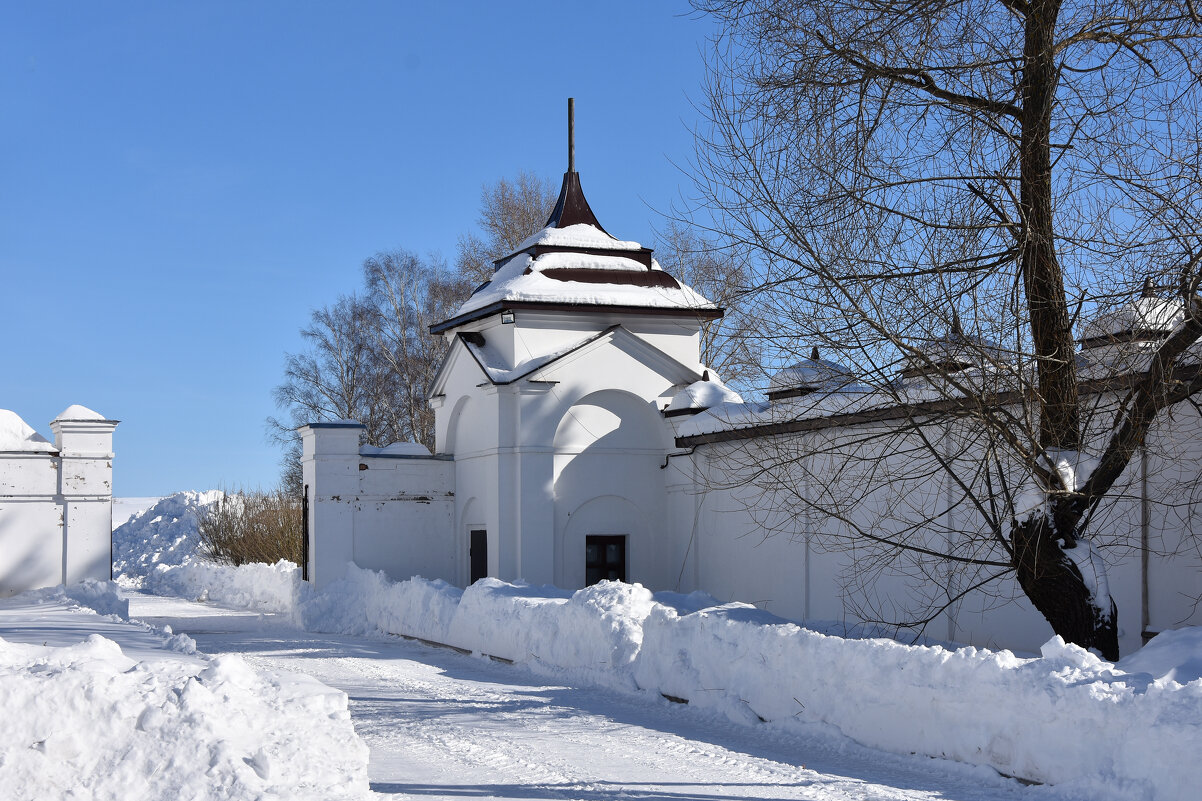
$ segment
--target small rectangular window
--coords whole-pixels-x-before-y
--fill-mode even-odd
[[[586,586],[595,584],[602,580],[626,581],[626,535],[587,535],[585,544],[586,576]]]

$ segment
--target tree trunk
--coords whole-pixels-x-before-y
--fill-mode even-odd
[[[1065,538],[1056,531],[1058,524],[1053,516],[1037,515],[1015,526],[1011,534],[1014,564],[1020,586],[1036,608],[1050,623],[1054,632],[1066,640],[1087,649],[1094,648],[1107,660],[1117,661],[1119,657],[1117,634],[1117,609],[1112,599],[1097,599],[1086,583],[1078,567],[1066,554],[1059,541]]]
[[[1055,59],[1055,29],[1061,0],[1032,0],[1027,13],[1021,88],[1022,113],[1019,149],[1021,207],[1025,234],[1022,244],[1021,265],[1035,354],[1040,408],[1040,444],[1045,448],[1077,450],[1080,436],[1075,351],[1062,271],[1057,258],[1052,198],[1051,128],[1059,74]]]
[[[1036,361],[1040,429],[1039,444],[1045,450],[1079,450],[1081,433],[1075,349],[1062,272],[1057,258],[1052,196],[1051,129],[1059,73],[1055,58],[1055,30],[1061,0],[1031,0],[1026,16],[1020,145],[1020,190],[1025,237],[1022,244],[1021,264]],[[1117,611],[1112,598],[1096,599],[1075,563],[1063,549],[1077,546],[1079,514],[1067,500],[1052,501],[1052,515],[1036,516],[1016,526],[1012,532],[1013,560],[1021,588],[1058,634],[1067,641],[1099,651],[1107,660],[1118,660]]]

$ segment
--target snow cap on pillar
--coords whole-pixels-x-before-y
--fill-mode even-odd
[[[55,418],[50,424],[55,440],[55,446],[65,456],[73,455],[100,458],[112,458],[112,433],[120,421],[108,419],[103,415],[81,405],[76,404],[68,407]]]

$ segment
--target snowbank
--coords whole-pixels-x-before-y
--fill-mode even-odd
[[[1045,645],[1042,658],[1021,659],[1008,652],[905,645],[886,639],[847,640],[804,629],[748,605],[735,603],[692,610],[705,596],[664,593],[662,603],[641,586],[605,582],[576,592],[483,580],[465,590],[417,578],[395,584],[379,574],[350,567],[347,580],[304,602],[301,618],[306,627],[370,634],[370,629],[420,637],[612,687],[640,688],[715,709],[745,723],[828,724],[861,743],[899,753],[919,753],[992,767],[1003,773],[1057,785],[1099,799],[1178,799],[1202,782],[1202,766],[1193,755],[1202,739],[1202,681],[1174,682],[1196,668],[1202,637],[1182,632],[1125,671],[1057,638]]]
[[[253,564],[236,568],[205,560],[198,532],[199,514],[223,496],[222,491],[204,492],[180,492],[161,500],[113,530],[113,572],[122,583],[157,594],[212,601],[236,607],[269,612],[292,612],[299,602],[296,596],[301,586],[298,566],[283,560],[275,565]]]
[[[325,592],[305,597],[295,610],[296,620],[305,630],[365,635],[384,633],[402,633],[408,636],[443,643],[447,642],[452,619],[457,610],[463,591],[444,582],[419,579],[397,583],[390,581],[381,573],[351,567],[345,580],[332,584]]]
[[[57,648],[0,641],[0,708],[4,708],[5,736],[0,741],[6,798],[166,799],[189,798],[256,799],[352,799],[368,797],[366,746],[357,738],[350,723],[346,695],[304,677],[258,674],[237,657],[214,658],[200,670],[182,661],[134,662],[112,640],[94,634],[76,645]]]
[[[312,595],[293,566],[205,567],[191,564],[158,568],[146,581],[155,591],[174,591],[265,611],[291,611],[299,626],[320,631],[403,634],[511,660],[576,680],[666,695],[717,710],[748,724],[828,725],[865,744],[902,754],[919,753],[989,766],[1004,773],[1056,785],[1095,799],[1177,799],[1191,797],[1202,781],[1202,762],[1194,756],[1202,739],[1202,633],[1192,629],[1165,634],[1116,666],[1055,638],[1045,645],[1040,658],[1024,659],[1005,651],[905,645],[886,639],[846,639],[803,628],[744,604],[719,604],[703,594],[651,593],[640,586],[606,582],[575,592],[484,579],[465,590],[419,578],[399,582],[349,565],[346,579]]]
[[[102,615],[114,615],[124,620],[129,619],[129,601],[120,594],[118,586],[113,581],[102,581],[95,579],[86,579],[79,583],[65,587],[61,585],[29,591],[14,597],[15,599],[34,604],[73,603]]]
[[[297,594],[302,588],[299,566],[283,560],[273,565],[251,564],[236,567],[213,563],[197,559],[178,565],[159,565],[142,579],[141,588],[155,594],[177,596],[193,600],[210,601],[234,607],[259,611],[292,613],[298,602]]]
[[[643,636],[642,623],[654,605],[651,592],[640,586],[607,581],[573,593],[554,588],[511,584],[494,579],[482,579],[465,590],[444,643],[522,663],[539,663],[545,666],[581,673],[601,683],[631,682],[630,667],[638,655]]]
[[[1202,681],[1184,686],[1129,674],[1056,637],[1044,647],[1042,659],[1020,659],[1006,651],[907,646],[888,640],[843,640],[785,624],[765,625],[758,610],[733,604],[684,616],[664,608],[656,608],[644,623],[644,643],[634,670],[637,684],[748,720],[823,722],[868,745],[900,753],[914,752],[990,766],[1006,774],[1079,789],[1096,798],[1183,798],[1202,778],[1197,761],[1190,756],[1202,740]]]

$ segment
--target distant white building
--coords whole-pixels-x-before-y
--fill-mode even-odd
[[[50,423],[55,442],[47,441],[12,411],[0,409],[0,596],[7,596],[34,588],[74,583],[87,578],[108,580],[111,576],[112,434],[118,422],[77,404],[67,408]]]
[[[431,330],[449,340],[449,351],[432,387],[438,453],[413,445],[361,449],[355,421],[303,426],[304,478],[309,499],[310,578],[321,585],[341,578],[349,561],[400,578],[419,575],[465,585],[485,576],[575,589],[605,578],[641,583],[655,589],[704,590],[724,599],[748,601],[789,619],[851,621],[843,580],[856,549],[822,550],[812,536],[843,524],[762,496],[736,472],[787,437],[804,452],[805,438],[849,435],[890,424],[889,413],[843,368],[816,355],[777,374],[766,403],[744,403],[699,361],[699,327],[723,312],[661,269],[647,248],[612,236],[601,227],[582,193],[578,174],[569,169],[548,225],[496,264],[495,274],[452,317]],[[1184,554],[1193,513],[1171,498],[1151,511],[1135,487],[1117,519],[1163,540],[1110,566],[1111,591],[1119,604],[1124,652],[1139,648],[1142,633],[1202,621],[1195,605],[1201,582],[1197,554]],[[926,629],[932,637],[1033,651],[1051,636],[1051,629],[1016,588],[1011,599],[966,597],[947,606]],[[900,464],[895,491],[915,505],[952,489],[923,475],[908,483]],[[812,464],[792,492],[822,492],[806,483],[821,474],[825,488],[853,489],[858,478]],[[884,604],[932,591],[904,575],[872,588]],[[1099,321],[1106,330],[1092,345],[1111,348],[1132,321]],[[773,516],[793,518],[789,536],[765,536]],[[1196,419],[1175,432],[1202,446]],[[945,521],[949,531],[974,521],[966,519]],[[921,402],[921,375],[915,374],[915,399]]]

